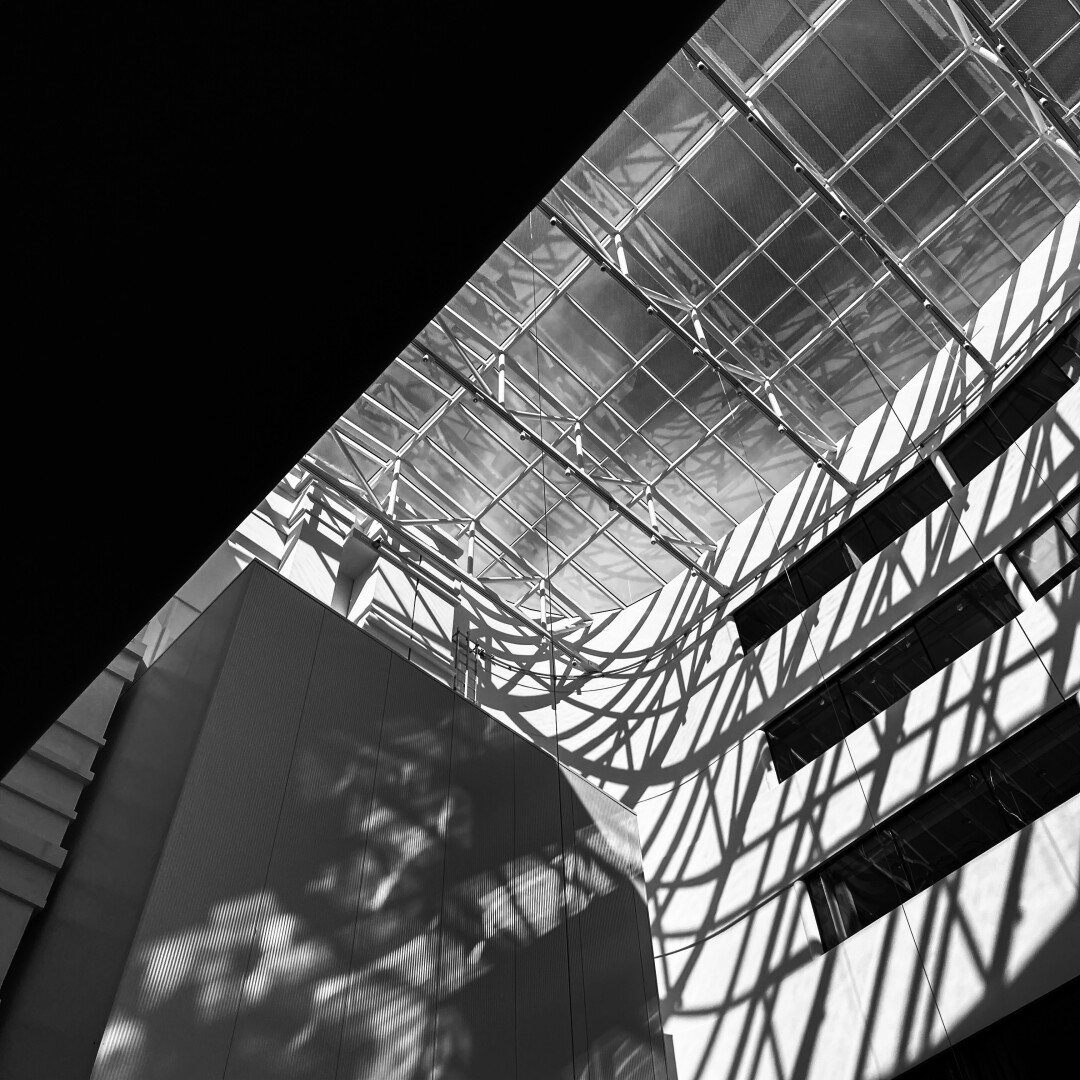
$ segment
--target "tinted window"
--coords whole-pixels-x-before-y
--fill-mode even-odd
[[[934,670],[940,670],[1018,615],[1021,609],[996,568],[988,567],[966,581],[962,587],[928,609],[915,620],[915,627],[929,656],[933,658]]]
[[[1056,516],[1068,536],[1074,541],[1080,540],[1080,495],[1074,495],[1064,501]]]
[[[864,657],[839,679],[843,695],[853,722],[861,725],[904,697],[916,686],[927,679],[936,669],[913,628],[890,636],[885,643]]]
[[[805,879],[826,949],[892,910],[910,896],[932,885],[1029,823],[1080,793],[1080,707],[1072,699],[895,815]]]
[[[1063,528],[1053,519],[1049,519],[1010,550],[1010,557],[1036,598],[1041,597],[1062,580],[1080,563],[1080,556]]]
[[[932,798],[920,800],[890,823],[914,891],[919,891],[952,872],[1015,831],[992,795],[987,781],[979,770],[964,772],[936,789]]]
[[[910,691],[1014,618],[1022,610],[998,572],[992,565],[978,572],[911,622],[889,636],[815,691],[784,712],[765,728],[778,778],[783,780],[858,727],[908,695]]]
[[[824,543],[797,564],[795,570],[801,591],[801,597],[804,607],[810,606],[833,587],[849,576],[855,568],[855,564],[842,543],[834,539]]]
[[[984,771],[995,796],[1017,828],[1032,821],[1080,792],[1080,716],[1066,708],[1060,710],[1032,729],[1025,736],[1008,741],[989,755]]]
[[[999,426],[988,416],[980,414],[967,424],[944,445],[943,453],[960,482],[965,485],[998,457],[1008,445],[999,435]]]
[[[950,495],[949,490],[933,465],[926,461],[890,490],[887,495],[870,506],[861,517],[875,544],[874,555],[889,545],[937,507],[945,503]]]
[[[822,869],[816,887],[818,903],[824,902],[826,910],[818,912],[818,921],[824,943],[828,948],[895,908],[912,894],[908,879],[891,838],[876,831]]]
[[[735,613],[733,617],[744,648],[751,648],[774,633],[804,610],[804,604],[796,596],[794,582],[785,575],[768,586]]]
[[[966,484],[993,461],[1074,385],[1080,377],[1080,365],[1077,360],[1075,333],[1049,346],[1035,361],[958,432],[944,443],[943,452],[960,482]]]
[[[784,713],[765,730],[777,777],[784,779],[843,739],[854,727],[835,685],[830,681],[822,685],[815,693]]]

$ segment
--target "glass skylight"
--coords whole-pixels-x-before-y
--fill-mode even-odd
[[[535,610],[546,579],[556,613],[598,612],[627,605],[659,588],[684,567],[443,372],[421,358],[428,349],[469,378],[477,378],[543,440],[581,463],[637,515],[682,542],[692,558],[729,531],[811,463],[805,444],[826,454],[949,343],[942,324],[761,131],[771,129],[867,223],[900,266],[960,329],[1080,198],[1079,168],[992,70],[993,64],[962,32],[962,5],[934,0],[727,0],[689,44],[695,55],[758,112],[753,123],[685,52],[672,59],[544,201],[740,377],[806,441],[801,447],[751,406],[539,209],[530,214],[312,451],[323,465],[386,504],[396,470],[399,514],[451,520],[444,530],[459,540],[474,529],[474,573],[509,600]],[[980,14],[1051,90],[1051,105],[1080,135],[1080,11],[1072,0],[985,1]]]

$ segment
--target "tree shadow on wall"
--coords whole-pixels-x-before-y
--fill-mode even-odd
[[[387,719],[381,731],[300,735],[264,887],[211,904],[201,920],[136,942],[96,1061],[94,1080],[199,1077],[201,1062],[227,1060],[227,1077],[340,1077],[386,1080],[580,1077],[652,1080],[663,1061],[636,837],[631,815],[616,803],[561,776],[555,760],[459,700],[454,715],[436,726],[411,718]]]

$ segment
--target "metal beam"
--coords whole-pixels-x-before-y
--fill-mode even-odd
[[[749,123],[756,127],[767,140],[820,197],[830,204],[850,230],[872,249],[890,274],[903,284],[941,326],[976,362],[989,377],[995,373],[995,367],[972,342],[960,325],[937,299],[912,274],[855,207],[841,194],[832,188],[802,151],[783,132],[776,128],[728,78],[691,46],[687,44],[683,51],[716,89],[721,92]]]
[[[743,380],[699,342],[695,336],[666,311],[651,301],[636,283],[615,264],[609,260],[601,250],[577,230],[561,215],[546,204],[540,203],[546,214],[571,239],[604,271],[608,273],[650,313],[656,317],[684,343],[692,354],[699,357],[750,404],[756,410],[768,419],[773,425],[850,494],[856,493],[857,487],[846,477],[799,433],[790,427],[785,418],[756,396]],[[717,330],[725,349],[729,350],[744,364],[751,364],[736,345]]]
[[[1035,110],[1064,142],[1074,162],[1080,157],[1080,139],[1069,125],[1066,117],[1061,111],[1056,96],[1033,68],[1028,68],[1022,58],[991,24],[977,4],[969,0],[949,0],[948,4],[955,20],[959,21],[965,18],[987,45],[981,49],[964,33],[961,25],[955,27],[970,50],[974,52],[994,74],[992,69],[996,67],[1007,72],[1027,101],[1030,111]],[[1010,84],[1002,87],[1008,93],[1012,88]]]
[[[551,641],[553,647],[587,672],[595,673],[600,670],[595,663],[586,659],[572,647],[561,641],[492,590],[487,589],[479,580],[464,572],[452,562],[444,558],[421,537],[409,532],[392,517],[374,503],[351,491],[339,480],[306,456],[300,462],[301,467],[362,513],[378,522],[389,532],[411,545],[422,547],[426,558],[450,577],[457,580],[511,617],[515,621],[528,627],[542,639]]]
[[[617,498],[572,460],[527,427],[510,411],[503,406],[484,388],[469,380],[445,360],[429,350],[422,349],[422,355],[460,385],[473,393],[474,399],[481,402],[504,422],[518,432],[521,439],[531,441],[545,455],[561,467],[566,475],[573,475],[629,523],[691,572],[692,576],[698,576],[722,596],[729,595],[729,589],[663,536],[658,534],[620,502]]]

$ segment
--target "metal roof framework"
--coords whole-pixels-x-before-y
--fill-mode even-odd
[[[312,452],[322,465],[361,485],[370,500],[433,523],[467,544],[469,565],[512,605],[537,608],[549,598],[572,619],[632,602],[688,568],[724,595],[708,567],[708,549],[812,462],[849,489],[833,461],[848,432],[952,340],[991,373],[965,330],[978,306],[1080,198],[1077,114],[1080,88],[1066,58],[1080,49],[1080,6],[1060,0],[1035,34],[1027,0],[978,6],[973,0],[728,0],[558,185]]]

